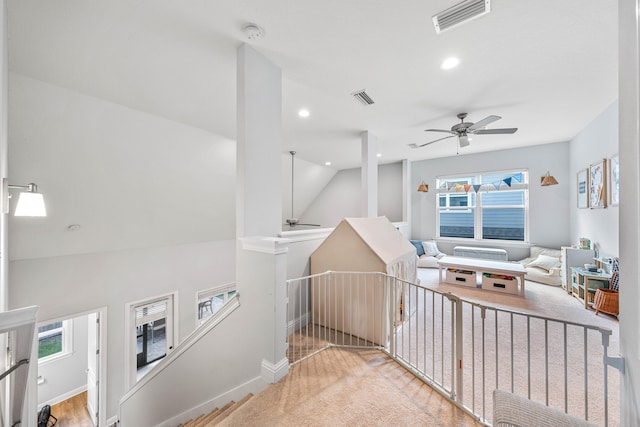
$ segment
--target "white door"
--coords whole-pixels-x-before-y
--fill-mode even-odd
[[[87,408],[94,426],[98,426],[98,396],[99,366],[99,313],[92,313],[88,315],[88,356],[87,379]]]

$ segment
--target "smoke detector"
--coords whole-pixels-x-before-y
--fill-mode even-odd
[[[264,30],[256,24],[250,23],[249,23],[244,26],[243,31],[246,36],[249,40],[255,40],[260,39],[264,37]]]
[[[438,34],[444,31],[484,15],[490,12],[490,0],[466,0],[440,13],[432,17],[436,33]]]

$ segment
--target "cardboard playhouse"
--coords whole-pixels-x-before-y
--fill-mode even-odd
[[[380,272],[412,283],[416,282],[416,249],[386,217],[375,218],[345,218],[310,256],[310,272],[314,275],[329,271],[338,272]],[[378,344],[384,344],[388,336],[388,321],[379,316],[401,315],[402,285],[396,283],[396,291],[391,293],[389,287],[384,285],[384,276],[369,275],[356,278],[343,279],[337,272],[332,279],[325,276],[317,279],[312,284],[312,321],[319,326],[327,328],[337,333],[345,333]],[[393,293],[396,300],[394,304],[389,303]]]

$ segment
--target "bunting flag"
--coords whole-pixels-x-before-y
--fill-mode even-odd
[[[524,183],[524,177],[522,173],[517,173],[517,174],[489,184],[463,184],[452,182],[444,182],[440,184],[440,189],[450,191],[459,191],[463,189],[467,194],[472,188],[476,194],[481,190],[483,186],[492,186],[497,190],[499,190],[503,182],[510,188],[514,182]],[[490,190],[490,188],[485,188],[485,190]]]

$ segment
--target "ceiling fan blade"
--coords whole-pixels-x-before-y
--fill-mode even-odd
[[[415,149],[416,148],[420,148],[434,143],[445,139],[451,138],[455,135],[452,135],[448,136],[431,141],[420,145],[414,144],[409,144],[410,147]]]
[[[471,132],[478,135],[487,134],[511,134],[515,133],[518,129],[519,128],[503,128],[499,129],[480,129],[473,132]]]
[[[468,128],[469,131],[471,131],[482,128],[489,124],[501,119],[501,116],[491,115],[483,119],[478,122],[475,123]]]
[[[436,129],[426,129],[425,132],[440,132],[454,134],[455,136],[456,132],[450,130]]]

